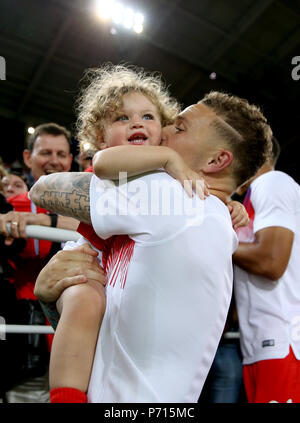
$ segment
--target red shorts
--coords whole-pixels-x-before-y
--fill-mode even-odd
[[[271,402],[286,403],[300,403],[300,361],[296,359],[291,348],[288,356],[282,359],[273,359],[260,361],[252,364],[243,366],[243,374],[244,382],[247,398],[249,403],[267,403]]]

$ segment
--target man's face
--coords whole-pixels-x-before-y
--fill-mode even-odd
[[[33,151],[25,150],[23,154],[25,164],[30,168],[35,181],[39,179],[40,176],[58,172],[65,172],[70,170],[72,161],[72,156],[70,153],[69,143],[64,135],[60,135],[56,136],[48,134],[42,134],[36,138]]]
[[[201,170],[201,168],[206,162],[208,157],[216,149],[216,145],[213,141],[215,137],[215,132],[211,124],[217,117],[213,110],[202,104],[197,104],[190,106],[180,113],[174,124],[163,129],[163,140],[162,145],[167,146],[177,151],[190,167],[195,170]]]

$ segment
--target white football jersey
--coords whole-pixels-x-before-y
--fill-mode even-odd
[[[98,340],[88,393],[88,402],[197,402],[200,393],[213,359],[224,328],[232,292],[232,255],[237,246],[237,239],[227,207],[216,197],[211,195],[204,202],[197,197],[189,198],[179,183],[164,172],[153,172],[138,178],[133,178],[125,184],[101,180],[93,175],[90,187],[90,199],[92,224],[99,237],[106,239],[115,235],[107,262],[108,284],[106,289],[107,305]]]
[[[234,265],[234,288],[238,313],[241,337],[241,346],[244,364],[250,364],[259,360],[282,358],[288,355],[290,344],[297,359],[300,359],[300,285],[299,280],[300,266],[299,262],[300,252],[300,192],[299,185],[288,175],[279,171],[272,171],[261,175],[251,184],[246,200],[245,208],[250,210],[250,223],[248,228],[239,228],[238,233],[238,239],[244,242],[252,242],[257,231],[272,226],[286,228],[294,233],[294,239],[290,259],[286,271],[277,281],[272,281],[265,278],[245,271]]]

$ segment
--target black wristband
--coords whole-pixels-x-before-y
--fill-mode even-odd
[[[49,226],[53,227],[57,227],[57,222],[58,218],[57,214],[47,212],[49,213],[46,214],[50,217],[51,221],[51,225]]]

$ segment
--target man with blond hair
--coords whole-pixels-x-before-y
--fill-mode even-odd
[[[197,402],[201,390],[215,354],[224,327],[232,293],[232,255],[238,244],[226,203],[238,186],[253,176],[266,159],[270,148],[271,130],[260,109],[237,97],[215,92],[204,97],[202,101],[189,107],[179,114],[174,123],[166,128],[162,147],[152,147],[163,154],[169,150],[183,158],[186,164],[209,183],[211,195],[203,202],[196,196],[187,201],[187,207],[179,216],[172,209],[168,217],[161,212],[157,215],[131,213],[123,214],[115,199],[124,194],[129,203],[137,193],[133,188],[137,178],[129,179],[125,192],[122,184],[112,183],[109,191],[101,189],[101,180],[90,174],[64,175],[59,190],[64,192],[69,204],[54,204],[52,193],[57,190],[58,178],[54,175],[41,178],[31,191],[32,200],[51,209],[93,225],[96,234],[104,239],[113,236],[106,262],[108,281],[106,292],[107,305],[98,341],[88,394],[89,402]],[[46,303],[55,300],[64,288],[80,281],[82,266],[71,272],[72,264],[92,253],[85,247],[63,252],[42,271],[37,281],[36,290],[37,296]],[[184,201],[185,193],[180,184],[166,173],[159,171],[139,176],[140,186],[145,186],[144,199],[149,203],[151,199],[151,184],[154,180],[169,184],[172,203]],[[100,206],[107,193],[109,201],[104,213]],[[67,276],[61,273],[67,262],[69,271]],[[90,258],[85,271],[96,264]]]

